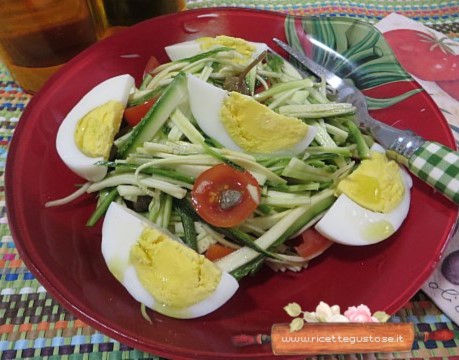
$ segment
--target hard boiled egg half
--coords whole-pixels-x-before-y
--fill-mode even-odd
[[[108,79],[91,89],[72,109],[64,119],[59,128],[56,141],[56,146],[59,156],[68,167],[78,175],[90,181],[97,181],[102,179],[107,171],[107,167],[95,165],[98,161],[107,160],[116,134],[119,130],[123,114],[130,92],[134,85],[134,79],[131,75],[125,74]]]
[[[165,51],[171,60],[175,61],[194,56],[200,53],[208,51],[220,47],[225,47],[232,48],[236,57],[234,61],[242,64],[246,64],[250,62],[263,52],[269,49],[265,43],[251,42],[242,39],[223,35],[215,37],[203,37],[193,40],[175,44],[165,47]]]
[[[354,172],[338,184],[338,198],[329,210],[315,226],[320,233],[332,241],[346,245],[360,246],[374,244],[386,239],[398,230],[408,214],[410,202],[410,189],[412,185],[412,179],[405,170],[392,160],[387,159],[383,148],[376,143],[372,148],[370,159],[364,160]]]
[[[277,154],[281,153],[298,154],[305,150],[313,140],[317,130],[314,126],[309,126],[299,119],[278,114],[249,96],[234,92],[228,92],[194,76],[188,73],[188,87],[190,106],[192,114],[202,131],[228,149],[250,153],[269,154]]]
[[[102,231],[102,254],[110,271],[135,299],[149,308],[167,316],[184,319],[200,317],[212,312],[220,307],[230,299],[238,288],[238,283],[235,278],[220,269],[214,263],[185,245],[173,235],[151,223],[139,215],[119,204],[112,202],[105,216]]]

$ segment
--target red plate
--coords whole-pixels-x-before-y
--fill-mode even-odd
[[[236,348],[231,345],[230,336],[242,333],[269,333],[272,323],[291,321],[282,308],[289,302],[299,302],[304,309],[312,311],[320,301],[340,305],[343,310],[352,305],[367,304],[372,311],[381,310],[393,313],[403,306],[424,283],[436,265],[454,226],[458,208],[419,181],[414,181],[410,213],[401,229],[390,239],[377,245],[359,248],[336,246],[312,263],[308,269],[299,274],[276,274],[266,269],[255,277],[243,279],[238,293],[224,306],[209,316],[192,320],[177,320],[154,314],[152,326],[141,317],[140,307],[107,270],[100,252],[100,226],[88,229],[84,224],[95,206],[95,198],[89,196],[66,206],[47,209],[44,202],[67,195],[82,180],[70,172],[60,160],[55,150],[55,138],[60,123],[79,98],[102,80],[123,73],[131,73],[139,81],[146,63],[152,54],[162,62],[166,61],[164,46],[200,36],[225,34],[268,43],[272,46],[272,36],[285,39],[284,28],[285,16],[277,13],[234,9],[209,9],[185,12],[144,22],[97,44],[72,60],[35,96],[27,107],[17,127],[9,152],[6,174],[6,188],[9,222],[21,257],[37,278],[60,303],[90,325],[119,341],[139,349],[172,358],[224,359],[247,358],[270,358],[272,354],[270,345]],[[453,137],[440,111],[426,93],[421,92],[400,103],[375,113],[380,119],[403,128],[411,128],[424,137],[454,147]],[[381,87],[381,95],[419,88],[415,82],[403,82],[404,90],[395,83]],[[377,97],[379,88],[374,88],[371,95]],[[328,24],[340,20],[328,19]]]

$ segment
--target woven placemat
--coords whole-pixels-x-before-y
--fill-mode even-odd
[[[45,290],[23,263],[17,251],[8,226],[5,204],[4,183],[4,170],[8,146],[17,123],[30,98],[13,82],[4,65],[0,63],[0,349],[1,359],[162,359],[134,349],[108,337],[84,323],[57,303]],[[430,331],[447,328],[458,332],[457,326],[433,304],[424,293],[420,292],[390,319],[396,322],[413,322],[419,331]],[[358,7],[358,2],[328,2],[270,1],[271,6],[265,1],[189,1],[190,8],[220,5],[231,6],[244,6],[306,14],[311,12],[310,6],[314,6],[317,13],[324,14],[328,11],[339,13],[334,6],[342,5],[347,12],[350,6]],[[433,358],[444,359],[459,359],[459,340],[452,340],[445,342],[415,342],[411,353],[390,353],[366,355],[362,358],[383,359]],[[458,10],[453,14],[450,10],[458,3],[454,1],[441,7],[437,1],[438,7],[448,16],[444,19],[457,19]],[[394,6],[405,1],[372,1],[387,6]],[[442,31],[446,33],[454,30],[449,24],[442,23]],[[412,1],[420,6],[428,6],[431,1]],[[339,359],[356,359],[355,355],[339,356]],[[338,359],[333,356],[324,356],[319,359]]]
[[[220,0],[187,0],[187,7],[190,9],[208,7],[242,7],[274,11],[279,11],[297,15],[308,16],[344,16],[361,19],[370,23],[374,24],[388,15],[395,12],[406,17],[411,18],[446,34],[451,33],[459,33],[459,4],[457,0],[444,1],[418,0],[355,0],[351,1],[315,0],[234,0],[230,1]]]

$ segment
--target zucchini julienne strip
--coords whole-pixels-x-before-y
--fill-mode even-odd
[[[184,235],[183,239],[185,243],[193,249],[193,250],[198,251],[197,236],[194,223],[194,217],[191,215],[187,205],[187,199],[183,199],[181,200],[174,200],[174,209],[180,216],[184,231]]]
[[[137,148],[142,146],[145,141],[150,141],[159,131],[179,105],[186,101],[188,97],[186,74],[180,72],[162,93],[158,99],[138,125],[133,129],[129,136],[118,151],[118,157],[125,158],[131,153],[135,152]]]
[[[275,249],[284,242],[291,236],[299,231],[306,224],[312,219],[330,207],[335,200],[334,194],[334,190],[329,189],[317,194],[311,198],[311,204],[306,206],[302,206],[292,210],[268,231],[255,241],[259,247],[266,249]],[[229,272],[238,279],[257,270],[261,263],[265,260],[264,256],[246,246],[237,250],[217,261],[215,264],[225,271]]]
[[[90,227],[95,225],[100,218],[105,214],[111,202],[115,200],[118,196],[118,193],[115,187],[111,189],[106,189],[98,194],[102,198],[95,210],[87,221],[86,226]]]

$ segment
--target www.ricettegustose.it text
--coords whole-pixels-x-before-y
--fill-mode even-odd
[[[331,335],[329,336],[285,336],[281,337],[281,342],[286,343],[346,343],[350,344],[367,343],[401,343],[404,341],[402,335],[394,336],[351,336]]]

